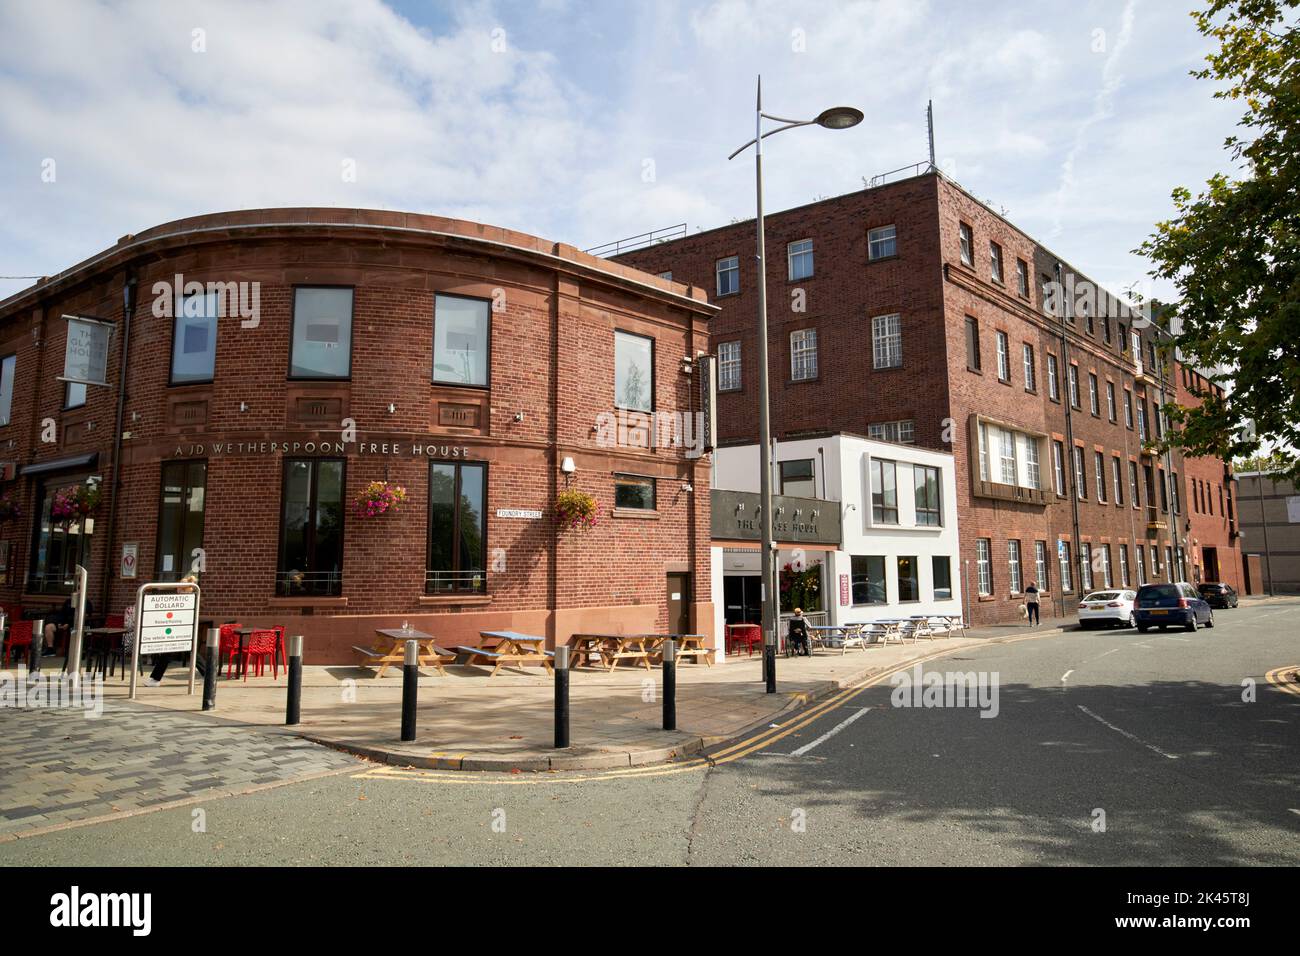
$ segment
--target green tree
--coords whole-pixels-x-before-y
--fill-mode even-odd
[[[1289,476],[1300,477],[1300,289],[1300,25],[1296,13],[1300,0],[1213,0],[1193,15],[1199,31],[1219,44],[1206,58],[1208,66],[1192,75],[1218,83],[1216,98],[1238,101],[1246,107],[1236,134],[1224,142],[1237,167],[1237,176],[1215,175],[1196,198],[1182,186],[1173,191],[1176,218],[1157,224],[1156,231],[1137,251],[1154,261],[1153,276],[1173,282],[1181,300],[1168,309],[1174,344],[1186,362],[1216,372],[1212,378],[1224,387],[1224,396],[1207,395],[1196,409],[1167,408],[1173,425],[1166,440],[1193,456],[1211,455],[1229,460],[1253,456],[1263,445],[1283,449],[1279,458]]]

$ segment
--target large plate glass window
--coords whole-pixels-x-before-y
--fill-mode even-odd
[[[75,584],[75,567],[79,564],[91,571],[90,555],[95,518],[89,517],[68,521],[52,517],[52,507],[55,495],[61,490],[90,483],[90,476],[83,475],[61,478],[50,478],[38,487],[39,510],[33,522],[33,543],[30,575],[28,586],[29,593],[47,593],[64,594],[72,592]]]
[[[194,552],[202,547],[204,530],[206,462],[199,460],[167,461],[162,463],[158,525],[158,540],[155,570],[155,581],[175,581],[192,571],[195,557]]]
[[[486,498],[487,466],[482,463],[455,462],[430,462],[428,526],[429,534],[426,592],[432,594],[459,592],[486,593]]]
[[[656,484],[653,478],[625,475],[615,475],[615,508],[652,511],[656,509]]]
[[[348,288],[297,287],[295,291],[290,371],[291,378],[316,379],[346,379],[350,377],[351,340],[353,304],[353,290]]]
[[[871,465],[871,490],[873,522],[879,524],[898,524],[897,490],[896,485],[896,462],[872,458]]]
[[[211,383],[214,376],[218,314],[218,293],[205,292],[178,297],[175,307],[171,365],[171,384]]]
[[[913,465],[916,523],[923,526],[941,526],[940,479],[940,471],[937,467]]]
[[[933,599],[938,600],[952,599],[951,568],[950,557],[946,555],[933,555],[932,560],[932,581]]]
[[[491,303],[486,300],[438,294],[435,299],[433,360],[433,382],[445,384],[487,387],[490,383],[490,343]]]
[[[0,360],[0,426],[8,425],[11,421],[12,403],[16,365],[16,355],[9,355]]]
[[[284,464],[280,555],[276,591],[282,596],[339,596],[342,592],[342,575],[345,462],[339,459],[287,459]]]
[[[617,407],[635,411],[649,412],[653,410],[654,366],[654,340],[649,337],[621,331],[615,331],[615,403]]]
[[[881,556],[852,555],[851,560],[851,585],[852,601],[854,605],[877,604],[887,603],[887,590],[885,578],[885,558]]]

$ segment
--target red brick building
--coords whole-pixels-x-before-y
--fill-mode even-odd
[[[1156,408],[1174,393],[1152,329],[1067,263],[1054,254],[944,176],[929,173],[769,215],[766,224],[773,436],[779,441],[835,429],[952,451],[956,457],[962,570],[974,623],[1015,620],[1030,579],[1044,591],[1043,616],[1071,611],[1083,588],[1177,578],[1186,543],[1175,517],[1181,506],[1181,460],[1177,455],[1153,456],[1142,445],[1164,429]],[[752,442],[758,434],[753,220],[698,233],[624,254],[617,260],[708,289],[721,312],[710,326],[719,361],[719,432],[722,444]]]
[[[1186,530],[1189,540],[1191,582],[1220,581],[1230,584],[1241,593],[1249,593],[1243,562],[1237,512],[1239,496],[1237,480],[1230,464],[1219,459],[1186,457],[1184,469],[1186,508]],[[1177,403],[1186,408],[1198,407],[1206,394],[1222,394],[1222,389],[1194,367],[1180,363],[1177,373]]]
[[[304,636],[308,663],[352,661],[351,644],[371,644],[374,628],[410,622],[448,644],[477,643],[479,630],[509,628],[564,640],[576,630],[711,630],[708,461],[680,447],[639,448],[600,440],[598,417],[620,406],[657,413],[691,413],[696,403],[689,360],[708,348],[706,293],[525,234],[432,216],[340,209],[269,209],[201,216],[152,227],[0,303],[0,454],[3,491],[22,513],[0,525],[0,599],[11,611],[61,604],[78,561],[90,570],[89,594],[99,610],[119,611],[134,600],[138,584],[200,570],[203,618],[283,625]],[[69,315],[112,323],[106,387],[62,382]],[[566,487],[594,495],[599,522],[587,532],[557,532],[553,503]],[[408,496],[395,513],[358,518],[354,500],[375,480],[403,486]],[[97,488],[101,503],[88,520],[62,521],[50,511],[60,488]],[[135,554],[136,576],[124,576],[123,553]],[[133,285],[135,302],[126,317],[123,290]]]

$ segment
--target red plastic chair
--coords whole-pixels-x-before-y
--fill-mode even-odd
[[[227,660],[227,679],[232,677],[236,660],[240,658],[241,649],[239,635],[234,632],[241,626],[237,621],[232,623],[222,624],[219,629],[219,666],[222,659]]]
[[[29,652],[33,639],[33,621],[11,621],[9,628],[9,633],[0,652],[0,663],[7,663],[10,659],[10,655],[16,650],[21,650],[25,649]]]
[[[253,631],[244,650],[242,668],[244,672],[244,681],[248,680],[248,664],[249,658],[256,658],[257,676],[262,676],[265,663],[269,657],[273,671],[273,679],[278,679],[278,667],[276,661],[277,637],[277,631],[272,629]]]
[[[285,664],[287,673],[288,666],[287,649],[285,643],[285,626],[281,625],[277,625],[272,627],[277,633],[277,642],[279,657]]]
[[[120,628],[124,627],[125,621],[124,615],[120,614],[110,614],[105,617],[104,627],[113,628]]]

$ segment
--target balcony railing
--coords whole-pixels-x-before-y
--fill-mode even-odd
[[[611,257],[660,243],[682,239],[687,235],[687,223],[682,223],[610,242],[583,250],[592,256]]]
[[[482,570],[470,570],[466,571],[426,571],[426,595],[452,595],[456,594],[479,595],[486,593],[486,572]]]
[[[1152,531],[1165,530],[1168,526],[1168,522],[1166,518],[1162,517],[1161,513],[1157,508],[1148,506],[1147,511],[1147,528]]]
[[[1035,505],[1045,505],[1047,501],[1047,494],[1045,490],[989,481],[981,479],[977,481],[974,493],[977,496]]]
[[[280,596],[299,596],[330,597],[342,595],[342,580],[341,571],[306,571],[292,570],[278,572],[276,578],[276,594]]]

